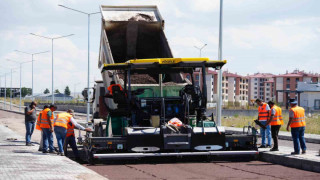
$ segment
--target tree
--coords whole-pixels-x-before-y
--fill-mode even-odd
[[[49,94],[50,92],[48,88],[46,88],[44,92],[44,94]]]
[[[21,90],[21,96],[24,97],[27,95],[31,95],[32,93],[32,92],[31,88],[22,87]]]
[[[57,89],[53,92],[55,93],[59,93],[61,92]]]
[[[64,91],[64,94],[70,96],[71,92],[68,86],[67,85]]]

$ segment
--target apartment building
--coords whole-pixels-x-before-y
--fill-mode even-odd
[[[298,85],[298,82],[314,83],[318,83],[320,78],[319,74],[317,73],[307,73],[303,71],[295,70],[294,71],[290,73],[286,72],[285,74],[281,74],[274,77],[274,81],[276,82],[275,91],[276,101],[280,103],[284,103],[288,101],[289,98],[294,98],[299,100],[298,95],[298,93],[296,93]]]
[[[232,73],[228,71],[224,71],[223,73],[222,80],[222,97],[223,105],[227,105],[230,104],[235,105],[246,106],[248,103],[248,87],[249,87],[248,83],[249,81],[247,77],[239,75],[235,73]],[[210,88],[210,97],[211,95],[210,101],[212,102],[216,102],[218,98],[217,93],[217,83],[218,75],[217,71],[208,71],[207,80],[208,81],[209,77],[211,79]],[[209,82],[206,83],[209,89]]]
[[[252,75],[248,75],[247,77],[249,80],[249,97],[248,97],[251,102],[253,102],[258,98],[264,101],[268,101],[273,100],[275,99],[274,94],[274,75],[270,73],[256,73]]]

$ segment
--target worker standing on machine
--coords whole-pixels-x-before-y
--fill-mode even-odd
[[[42,130],[43,134],[42,139],[43,137],[43,147],[42,152],[45,153],[56,153],[54,149],[53,142],[53,124],[54,116],[53,112],[58,108],[54,105],[50,105],[50,108],[47,108],[43,110],[40,118],[40,127]],[[47,151],[48,147],[49,145],[49,151]]]
[[[282,112],[281,108],[275,105],[276,104],[272,101],[269,101],[268,104],[270,107],[271,108],[269,120],[267,121],[266,125],[271,125],[271,131],[272,137],[274,144],[272,149],[269,150],[271,151],[279,151],[278,146],[278,134],[281,127],[282,124],[283,126]]]
[[[303,154],[305,154],[307,149],[304,136],[305,128],[306,124],[305,119],[305,110],[304,108],[297,105],[298,104],[296,100],[294,99],[290,99],[290,105],[291,107],[289,111],[289,121],[286,129],[289,131],[289,127],[291,128],[291,132],[294,145],[294,152],[290,153],[293,155],[300,154],[300,147],[301,145],[302,153]]]
[[[106,89],[110,92],[108,92],[109,95],[113,95],[112,89],[114,86],[118,86],[122,92],[123,90],[123,89],[120,84],[116,84],[115,81],[111,81],[109,87]]]
[[[71,109],[70,108],[67,112],[59,113],[55,119],[54,122],[54,129],[56,136],[59,149],[58,155],[64,156],[64,152],[63,145],[64,144],[67,133],[68,123],[70,123],[70,122],[75,125],[75,126],[81,130],[89,131],[93,131],[89,128],[85,128],[79,124],[74,120],[73,115],[74,111]]]
[[[258,114],[258,119],[261,124],[265,126],[265,128],[261,127],[260,129],[261,139],[262,139],[261,146],[258,148],[267,148],[267,147],[271,148],[271,129],[270,125],[266,125],[268,118],[269,120],[270,109],[269,105],[266,103],[262,102],[262,100],[260,99],[256,99],[256,102],[259,107],[258,109],[259,115]],[[266,137],[267,135],[268,142],[267,146],[266,144]]]

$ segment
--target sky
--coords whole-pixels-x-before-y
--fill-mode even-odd
[[[100,11],[100,5],[157,5],[162,16],[165,21],[165,33],[174,56],[175,57],[199,57],[199,50],[194,47],[208,44],[202,51],[202,57],[207,57],[214,60],[218,59],[219,23],[219,0],[23,0],[0,0],[0,66],[1,86],[4,86],[5,80],[2,75],[14,67],[12,79],[13,87],[19,87],[19,64],[7,61],[9,59],[21,62],[31,61],[32,56],[14,51],[17,50],[32,53],[51,51],[34,56],[34,93],[41,93],[47,88],[51,91],[52,56],[50,40],[30,35],[32,33],[52,37],[74,34],[70,37],[54,40],[54,89],[59,89],[61,93],[68,84],[72,93],[76,87],[76,92],[80,92],[87,85],[88,53],[88,19],[86,15],[62,8],[59,4],[87,12],[95,12]],[[309,72],[320,73],[320,0],[224,0],[223,9],[223,40],[222,57],[228,61],[224,69],[234,73],[245,75],[259,72],[264,73],[282,74],[297,69]],[[90,22],[90,86],[93,86],[94,81],[102,78],[97,66],[99,51],[101,27],[101,14],[91,15]],[[30,62],[22,64],[22,87],[31,87],[32,67]],[[7,74],[7,86],[10,86],[10,74]]]

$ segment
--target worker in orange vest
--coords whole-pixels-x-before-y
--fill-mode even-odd
[[[45,153],[56,153],[54,149],[53,142],[53,124],[54,116],[53,112],[58,108],[54,105],[50,105],[50,107],[43,110],[41,114],[40,121],[40,127],[43,133],[42,132],[43,145],[42,152]],[[48,147],[49,145],[49,151],[47,151]]]
[[[68,123],[70,123],[70,122],[76,126],[78,128],[82,130],[89,131],[93,131],[89,128],[85,128],[76,122],[73,117],[73,110],[69,109],[67,112],[59,113],[55,119],[54,122],[54,129],[56,136],[59,149],[58,155],[64,156],[63,144],[64,144],[67,133]]]
[[[122,92],[123,90],[123,89],[120,84],[116,84],[115,81],[111,81],[110,84],[110,86],[106,89],[110,92],[107,94],[112,95],[113,94],[112,89],[112,87],[117,86],[119,87]]]
[[[278,146],[278,134],[281,127],[281,125],[283,125],[282,113],[282,109],[280,107],[276,106],[274,102],[273,101],[269,101],[268,104],[271,109],[270,114],[270,115],[269,119],[266,124],[269,125],[270,123],[271,127],[271,131],[272,137],[274,144],[272,149],[269,150],[271,151],[279,151]]]
[[[43,133],[41,128],[40,127],[40,118],[42,115],[44,109],[48,108],[49,106],[48,105],[44,105],[43,110],[40,111],[39,116],[38,114],[36,125],[36,129],[41,131],[41,136],[40,145],[38,151],[42,151],[43,147],[43,140],[42,136],[43,138]]]
[[[289,131],[290,130],[289,127],[291,127],[291,132],[294,146],[294,152],[290,153],[293,155],[300,154],[300,147],[301,145],[302,153],[303,154],[307,153],[306,152],[306,145],[304,135],[306,123],[305,120],[305,110],[304,108],[297,105],[297,101],[294,99],[290,99],[290,105],[291,107],[289,111],[289,121],[287,127],[287,131]]]
[[[265,126],[265,128],[260,127],[261,140],[262,138],[261,146],[258,148],[267,148],[267,147],[271,148],[271,129],[270,125],[267,125],[267,121],[269,118],[270,108],[268,104],[263,102],[261,99],[256,99],[256,102],[259,107],[258,108],[259,116],[258,114],[258,119],[261,124]],[[267,146],[266,143],[266,135],[268,140]]]
[[[69,122],[67,125],[67,131],[66,138],[64,144],[64,151],[66,156],[68,156],[67,153],[67,149],[69,144],[70,146],[71,147],[75,157],[76,161],[80,161],[81,160],[79,154],[77,147],[75,136],[74,130],[75,126],[73,123]],[[74,118],[74,113],[73,116]]]

